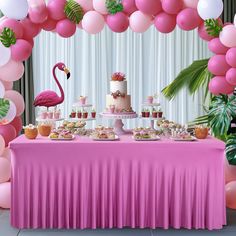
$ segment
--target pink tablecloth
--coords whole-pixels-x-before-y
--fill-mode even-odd
[[[224,143],[212,138],[205,140],[193,142],[177,142],[166,140],[155,142],[134,142],[130,136],[122,136],[120,141],[114,142],[98,142],[92,141],[87,138],[78,138],[72,142],[54,141],[42,138],[33,141],[27,140],[21,135],[9,145],[13,152],[12,163],[12,199],[11,220],[12,226],[19,228],[106,228],[137,227],[141,228],[148,227],[152,228],[161,227],[165,228],[172,227],[219,229],[226,224],[224,183]]]

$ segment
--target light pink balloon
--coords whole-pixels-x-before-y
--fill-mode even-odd
[[[12,101],[15,105],[17,109],[17,113],[16,116],[19,116],[23,114],[25,108],[25,104],[23,96],[18,92],[13,90],[9,90],[5,92],[5,96],[4,97]]]
[[[220,34],[220,40],[223,45],[227,47],[236,47],[236,27],[233,25],[226,25],[228,26],[224,26],[223,29]]]
[[[51,31],[55,29],[56,27],[57,21],[52,19],[49,17],[48,17],[46,21],[41,24],[41,28],[45,30],[46,31]]]
[[[140,11],[135,11],[135,12],[131,14],[130,19],[130,27],[134,32],[141,33],[145,32],[150,26],[152,21],[152,17],[143,13]]]
[[[230,65],[228,65],[227,61],[226,63],[226,59],[225,55],[213,55],[215,56],[211,57],[208,63],[208,70],[213,74],[218,76],[222,76],[226,74],[226,72],[230,69]]]
[[[122,0],[123,7],[123,9],[124,7],[123,12],[129,15],[138,10],[135,3],[135,0]]]
[[[129,25],[129,19],[127,15],[122,12],[119,12],[113,15],[108,15],[106,19],[107,24],[110,29],[114,32],[120,33],[126,31],[128,29]]]
[[[199,0],[183,0],[184,7],[187,8],[192,8],[197,9],[197,7]]]
[[[173,31],[175,29],[176,25],[176,17],[175,15],[171,15],[164,12],[163,12],[161,13],[160,13],[155,17],[154,24],[157,30],[161,32],[162,33],[169,33]]]
[[[18,61],[23,61],[27,60],[30,56],[32,52],[32,48],[31,44],[27,41],[23,39],[18,39],[15,44],[11,46],[11,56],[13,60]]]
[[[233,93],[234,89],[234,86],[231,85],[227,82],[225,77],[223,76],[217,76],[213,78],[212,78],[209,84],[209,89],[211,93],[215,95],[224,94],[229,94]]]
[[[7,90],[12,90],[13,86],[13,82],[12,81],[8,82],[8,81],[1,80],[1,82],[4,86],[6,91]]]
[[[85,12],[90,11],[94,10],[93,9],[93,0],[76,0],[76,2],[78,2]]]
[[[215,38],[213,39],[209,42],[208,43],[208,47],[210,51],[216,54],[220,54],[225,55],[229,49],[229,48],[224,46],[221,42],[219,38]],[[226,56],[226,60],[227,62],[227,58]],[[228,61],[227,63],[229,64]]]
[[[155,15],[162,11],[162,7],[161,2],[160,0],[135,0],[136,5],[138,9],[139,10],[145,14],[150,15]]]
[[[235,68],[236,68],[236,48],[231,48],[227,51],[226,56],[226,60],[229,65]]]
[[[187,8],[178,13],[177,18],[177,23],[180,28],[184,30],[189,31],[194,29],[198,27],[202,22],[202,20],[198,14],[197,10],[192,8]]]
[[[206,41],[209,41],[213,39],[214,37],[208,34],[208,31],[207,33],[206,28],[204,22],[198,27],[198,33],[200,37],[201,38]]]
[[[236,68],[232,68],[228,70],[226,74],[226,81],[230,84],[236,86]]]
[[[63,19],[65,20],[61,20],[57,23],[56,28],[56,32],[62,37],[66,38],[70,37],[74,35],[76,31],[76,25],[68,19]]]
[[[5,149],[5,141],[2,135],[0,135],[0,156],[2,156]]]
[[[100,13],[106,15],[104,14],[108,14],[108,12],[106,6],[106,0],[93,0],[93,6],[94,10]]]
[[[29,17],[32,22],[38,24],[42,23],[47,20],[48,16],[48,11],[45,3],[44,5],[42,5],[38,7],[30,7],[29,12]]]
[[[24,66],[22,62],[17,62],[13,60],[10,60],[5,66],[1,67],[0,72],[0,76],[1,80],[8,81],[8,82],[20,80],[19,79],[23,76],[24,72]]]
[[[227,159],[225,157],[225,164],[224,162],[225,166],[224,164],[225,168],[225,179],[226,183],[228,183],[232,181],[236,181],[236,166],[232,165],[229,164]]]
[[[226,205],[227,207],[232,209],[236,209],[236,181],[233,181],[229,183],[225,186],[226,194]]]
[[[6,182],[8,183],[4,183],[0,184],[0,207],[7,209],[10,209],[11,205],[11,186],[10,182]]]
[[[2,30],[6,27],[7,27],[13,30],[13,32],[14,32],[17,39],[23,37],[23,32],[24,32],[22,24],[19,21],[12,19],[7,18],[3,20],[0,23],[0,32],[2,32]]]
[[[47,7],[48,11],[48,15],[49,15],[51,19],[58,20],[58,21],[66,18],[66,16],[64,12],[65,4],[66,4],[66,0],[52,0],[48,3]]]
[[[9,181],[11,174],[11,168],[9,160],[8,160],[5,158],[0,157],[0,184],[5,182]]]
[[[7,125],[1,125],[0,128],[0,135],[2,135],[5,141],[5,147],[7,147],[10,141],[11,141],[16,138],[16,134],[17,136],[15,128],[11,125],[9,124],[5,124]]]
[[[101,32],[104,27],[105,21],[104,17],[99,13],[95,11],[88,11],[84,16],[82,20],[82,26],[84,30],[88,33],[92,34],[96,34],[100,32]]]
[[[2,154],[1,155],[2,157],[8,159],[11,163],[11,152],[9,147],[5,147],[5,148]]]
[[[10,103],[10,106],[7,113],[4,117],[2,117],[0,121],[1,123],[1,124],[5,125],[11,123],[9,122],[13,121],[16,116],[17,109],[16,108],[15,104],[11,101],[8,99]]]
[[[21,21],[22,25],[24,30],[23,39],[27,39],[25,40],[31,39],[35,37],[39,34],[41,29],[40,30],[40,25],[36,24],[33,23],[29,18],[25,18],[25,19]]]
[[[183,2],[178,0],[162,0],[162,7],[165,12],[169,14],[178,14],[183,8]]]

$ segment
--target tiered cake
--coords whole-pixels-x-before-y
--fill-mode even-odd
[[[109,111],[113,113],[120,113],[129,112],[133,112],[131,105],[131,96],[127,94],[127,82],[124,74],[120,73],[115,73],[112,75],[112,79],[110,82],[110,90],[111,94],[107,95],[106,96],[106,105],[107,111]]]

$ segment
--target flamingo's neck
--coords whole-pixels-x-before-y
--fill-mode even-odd
[[[53,73],[54,79],[55,80],[57,85],[58,85],[61,95],[60,100],[61,102],[64,101],[64,92],[62,87],[57,78],[56,73],[56,69],[58,66],[58,64],[56,64],[53,69]]]

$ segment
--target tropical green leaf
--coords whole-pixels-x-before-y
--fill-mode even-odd
[[[119,12],[123,11],[123,7],[122,0],[106,0],[106,7],[109,14],[117,14],[115,13]]]
[[[79,24],[83,17],[84,13],[83,9],[76,1],[72,0],[68,0],[65,6],[64,11],[68,19],[75,23],[75,24]]]
[[[226,156],[228,160],[229,164],[234,165],[236,165],[236,134],[231,134],[233,135],[229,135],[226,142]]]
[[[9,48],[10,46],[15,44],[16,43],[16,39],[15,34],[10,28],[5,27],[0,35],[0,41],[5,47]]]
[[[219,20],[215,19],[207,19],[206,21],[205,19],[204,25],[205,23],[206,30],[209,35],[215,37],[219,37],[220,32],[223,30],[223,26],[221,24],[220,26]]]
[[[209,125],[209,116],[208,115],[204,115],[202,116],[201,116],[197,118],[193,121],[188,123],[189,126],[202,125],[204,124]]]
[[[10,107],[10,103],[9,100],[8,100],[1,98],[0,99],[0,119],[2,119],[6,116],[8,112]]]

